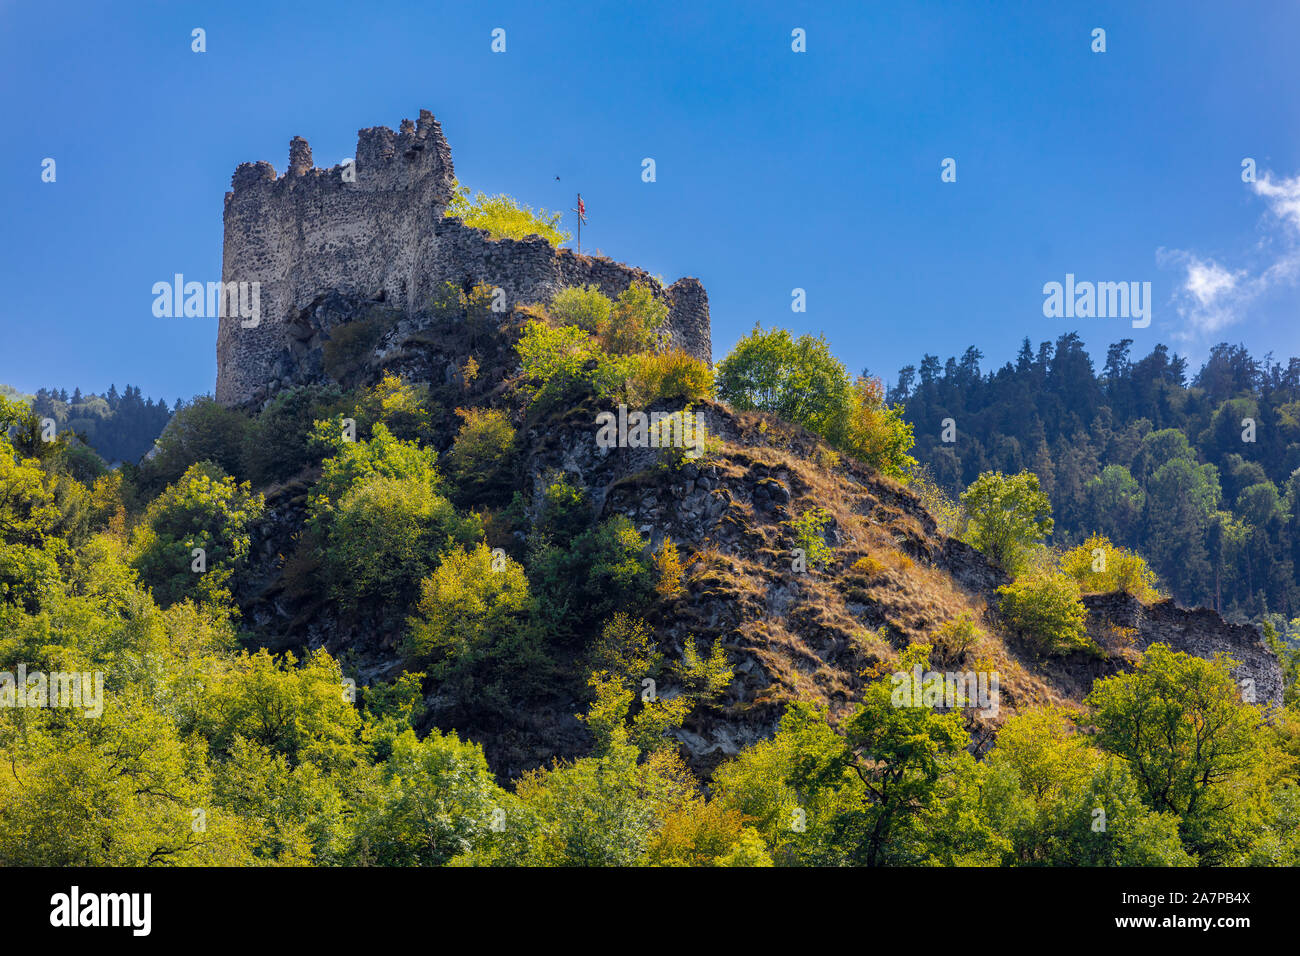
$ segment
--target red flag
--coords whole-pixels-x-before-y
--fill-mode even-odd
[[[584,223],[587,222],[585,214],[585,205],[580,194],[578,194],[578,203],[577,210],[580,221]]]

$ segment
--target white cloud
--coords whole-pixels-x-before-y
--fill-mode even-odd
[[[1268,172],[1251,185],[1255,195],[1264,199],[1268,210],[1257,261],[1250,266],[1236,269],[1225,266],[1211,257],[1203,257],[1186,250],[1157,250],[1157,264],[1183,269],[1183,276],[1174,297],[1176,307],[1186,326],[1173,334],[1176,339],[1188,340],[1214,334],[1243,318],[1250,304],[1261,295],[1276,287],[1295,283],[1300,276],[1300,175],[1275,180]]]
[[[1300,175],[1274,183],[1270,174],[1266,173],[1252,185],[1256,194],[1265,197],[1272,212],[1278,217],[1289,223],[1295,231],[1300,232]]]
[[[1226,295],[1231,295],[1238,287],[1242,273],[1231,273],[1212,260],[1206,261],[1197,260],[1193,257],[1187,268],[1186,288],[1203,308],[1213,306]]]

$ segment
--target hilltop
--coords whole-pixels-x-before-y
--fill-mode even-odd
[[[970,713],[970,726],[986,744],[1004,717],[1035,705],[1079,704],[1095,679],[1131,667],[1141,649],[1159,641],[1207,658],[1224,651],[1242,663],[1236,675],[1254,680],[1261,702],[1281,704],[1282,680],[1277,661],[1252,628],[1230,625],[1211,611],[1185,611],[1168,600],[1145,604],[1127,595],[1087,596],[1089,633],[1098,649],[1046,657],[999,620],[997,589],[1010,578],[972,547],[943,533],[914,490],[834,451],[822,438],[763,412],[737,412],[715,400],[695,400],[714,441],[705,457],[668,464],[659,449],[599,449],[595,443],[596,415],[612,405],[587,391],[541,413],[519,397],[516,346],[533,311],[523,307],[495,323],[491,312],[389,313],[391,327],[369,334],[370,348],[343,361],[317,333],[300,338],[299,387],[373,388],[394,373],[426,389],[431,445],[446,462],[460,424],[455,408],[500,409],[516,431],[508,493],[489,496],[497,511],[517,493],[509,532],[488,530],[490,541],[526,562],[532,536],[544,519],[546,490],[561,475],[585,501],[584,529],[594,528],[615,515],[626,516],[651,553],[674,541],[687,568],[682,595],[643,608],[661,653],[680,660],[687,642],[707,646],[720,639],[736,677],[723,699],[697,711],[675,735],[694,766],[703,770],[772,733],[788,701],[823,701],[839,713],[855,702],[867,675],[888,671],[910,644],[930,643],[941,626],[968,613],[985,634],[979,643],[935,664],[1000,672],[1003,715],[993,719]],[[304,569],[315,565],[302,545],[308,498],[320,469],[312,465],[261,488],[267,493],[267,520],[253,531],[252,563],[234,589],[255,641],[278,651],[323,647],[352,661],[366,678],[389,680],[402,672],[406,609],[376,606],[341,613]],[[597,637],[590,631],[559,652],[560,676],[520,707],[476,714],[474,702],[432,690],[429,719],[484,743],[493,766],[507,777],[587,750],[590,737],[575,716],[584,706],[586,688],[581,651]],[[791,569],[796,517],[819,507],[830,513],[821,534],[835,556],[827,566],[798,573]],[[306,311],[316,328],[338,330],[375,320],[382,303],[353,300],[331,291]]]

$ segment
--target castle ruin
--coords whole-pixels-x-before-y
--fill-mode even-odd
[[[269,162],[239,164],[224,204],[223,282],[260,282],[261,321],[249,328],[236,315],[221,318],[218,331],[216,400],[231,407],[267,398],[289,354],[290,321],[319,295],[332,290],[348,295],[381,299],[412,315],[446,282],[502,288],[510,303],[546,302],[564,287],[592,283],[613,298],[635,281],[645,282],[669,307],[668,331],[671,346],[711,362],[711,338],[707,294],[698,279],[684,277],[666,288],[639,268],[554,247],[540,236],[499,240],[444,214],[453,196],[454,172],[449,146],[433,113],[422,109],[415,123],[403,119],[398,133],[382,126],[360,130],[353,167],[314,168],[309,143],[299,136],[291,140],[288,169],[279,177]]]

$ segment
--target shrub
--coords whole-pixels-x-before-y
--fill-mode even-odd
[[[691,402],[710,398],[713,393],[713,373],[706,362],[680,351],[649,353],[637,356],[632,368],[632,375],[628,382],[629,401],[647,406],[658,401],[676,401]]]
[[[867,555],[857,559],[851,567],[851,573],[866,578],[874,577],[885,569],[885,565],[873,556]]]
[[[888,550],[883,553],[883,564],[888,568],[900,572],[910,571],[914,566],[914,562],[910,556],[899,550]]]
[[[1124,591],[1145,602],[1159,600],[1155,574],[1140,555],[1112,544],[1105,536],[1092,535],[1079,547],[1066,552],[1060,559],[1061,571],[1075,580],[1084,593],[1097,593],[1113,591]]]
[[[920,499],[927,512],[933,517],[941,533],[950,537],[961,537],[965,530],[965,518],[961,508],[935,480],[933,474],[928,465],[919,465],[912,470],[908,486]]]
[[[818,506],[805,511],[796,518],[784,523],[794,531],[797,548],[801,549],[808,566],[812,567],[829,565],[833,559],[833,550],[825,541],[825,528],[832,519],[832,514]]]
[[[440,555],[457,545],[481,538],[482,528],[474,515],[462,520],[446,497],[432,493],[428,484],[417,479],[374,475],[358,480],[340,499],[331,517],[323,562],[335,596],[346,605],[355,606],[364,598],[378,598],[403,606],[409,603],[416,587]]]
[[[478,343],[484,334],[499,327],[501,315],[493,310],[498,294],[494,287],[478,283],[467,290],[461,283],[446,281],[435,290],[428,304],[428,311],[435,317],[448,324],[461,324],[468,332],[471,345]]]
[[[671,538],[666,537],[660,549],[655,556],[655,564],[657,575],[656,591],[662,598],[670,599],[680,596],[684,590],[682,585],[683,571],[678,548]]]
[[[602,627],[600,635],[588,653],[590,671],[605,673],[614,677],[637,684],[646,677],[656,678],[662,670],[663,660],[653,630],[647,622],[622,611],[617,611]]]
[[[934,650],[937,663],[954,663],[963,660],[967,652],[978,644],[983,635],[970,612],[963,612],[955,618],[945,622],[938,627],[931,636],[930,642]]]
[[[487,229],[493,239],[522,239],[531,235],[539,235],[555,246],[569,239],[570,234],[559,229],[563,213],[552,213],[542,209],[536,211],[505,194],[489,196],[482,192],[476,193],[471,201],[469,188],[457,184],[451,201],[445,215],[461,218],[468,227]]]
[[[663,327],[669,312],[668,306],[657,298],[646,283],[634,282],[615,299],[605,334],[600,338],[605,350],[613,354],[635,354],[652,350]]]
[[[784,328],[766,332],[757,325],[717,367],[718,396],[738,409],[766,411],[829,438],[848,407],[850,384],[845,367],[832,356],[825,337],[800,336],[796,341]]]
[[[577,327],[553,328],[540,321],[528,321],[516,348],[521,364],[522,381],[521,388],[532,402],[554,402],[565,398],[590,379],[588,372],[590,363],[598,359],[598,351],[589,334]]]
[[[614,303],[594,285],[567,287],[557,294],[546,309],[550,316],[559,326],[575,326],[597,337],[606,333]]]
[[[531,561],[530,574],[544,614],[553,632],[560,635],[571,635],[619,610],[643,606],[652,596],[655,582],[651,565],[646,555],[647,543],[624,515],[615,515],[601,524],[580,534],[565,548],[548,543],[539,548]]]
[[[504,411],[484,408],[458,409],[457,413],[462,419],[462,424],[447,455],[448,473],[457,489],[460,500],[477,503],[498,504],[508,500],[511,490],[515,456],[515,431]]]
[[[905,481],[917,463],[909,453],[914,444],[912,424],[904,420],[902,406],[885,406],[883,387],[879,380],[860,377],[849,392],[848,403],[841,421],[834,424],[826,437],[838,446],[886,476]]]
[[[913,445],[911,425],[904,420],[902,406],[885,406],[880,382],[864,377],[852,382],[843,364],[832,355],[824,336],[793,338],[787,330],[778,329],[767,332],[757,325],[717,367],[717,391],[720,398],[738,409],[768,411],[824,437],[829,443],[891,477],[905,479],[916,462],[909,453]]]
[[[317,422],[312,434],[313,439],[331,455],[323,464],[322,474],[309,499],[309,514],[317,525],[326,520],[337,502],[352,485],[363,477],[380,476],[411,479],[425,486],[432,492],[438,492],[441,480],[436,468],[437,456],[435,451],[395,438],[385,425],[376,425],[369,440],[348,441],[344,438],[341,418]]]
[[[560,474],[549,483],[543,493],[541,510],[535,525],[538,537],[559,545],[565,545],[590,525],[592,519],[590,501],[584,489],[572,484],[566,474]]]
[[[1064,654],[1092,646],[1085,629],[1087,613],[1081,601],[1078,583],[1064,574],[1038,572],[1023,576],[1010,584],[999,588],[1001,613],[1009,625],[1033,641],[1040,650],[1049,654]]]
[[[194,462],[209,461],[228,474],[243,478],[243,459],[249,420],[242,412],[222,406],[210,396],[200,396],[175,413],[156,442],[154,454],[142,462],[140,469],[141,490],[147,495],[155,493],[164,486],[178,480]]]
[[[338,419],[317,423],[316,439],[334,450],[308,500],[308,526],[322,543],[322,559],[334,596],[348,606],[365,597],[384,597],[402,604],[410,602],[417,583],[427,575],[441,554],[458,543],[468,543],[481,538],[482,528],[476,516],[460,519],[449,501],[439,493],[440,483],[434,451],[395,439],[384,424],[375,425],[370,441],[342,441]]]
[[[404,441],[430,442],[436,437],[430,409],[431,405],[430,390],[428,384],[408,382],[391,373],[385,373],[379,382],[362,392],[356,404],[353,414],[357,422],[359,436],[370,436],[375,425],[382,423],[397,438]]]
[[[308,385],[281,390],[250,424],[245,434],[243,458],[246,473],[252,481],[259,485],[289,478],[301,470],[321,460],[320,449],[310,441],[314,422],[342,412],[343,394],[336,385]]]

